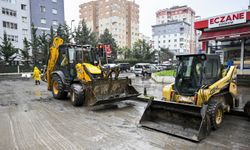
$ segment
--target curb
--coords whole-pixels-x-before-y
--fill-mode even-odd
[[[175,78],[171,76],[158,76],[153,73],[151,77],[155,82],[159,83],[170,84],[174,82],[175,80]]]

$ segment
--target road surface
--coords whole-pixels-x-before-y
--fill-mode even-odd
[[[211,133],[209,137],[199,143],[196,143],[166,134],[142,128],[138,125],[139,120],[147,104],[143,102],[134,101],[130,100],[118,103],[115,107],[110,107],[110,109],[101,109],[93,112],[92,108],[83,107],[77,108],[73,107],[69,100],[56,100],[52,98],[52,94],[46,90],[45,82],[38,86],[35,86],[33,80],[15,80],[0,80],[0,149],[7,150],[19,149],[22,150],[46,149],[55,150],[63,149],[67,150],[76,149],[137,149],[141,150],[152,149],[223,149],[250,150],[250,122],[247,118],[235,116],[226,116],[221,128]],[[139,77],[136,77],[132,74],[124,74],[124,76],[129,76],[133,78],[133,83],[138,91],[143,92],[144,87],[148,88],[148,93],[160,98],[161,92],[162,84],[156,84],[151,79]]]

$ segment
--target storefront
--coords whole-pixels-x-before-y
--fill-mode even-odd
[[[239,68],[238,74],[245,74],[250,75],[250,10],[246,10],[244,11],[240,11],[227,14],[220,15],[205,19],[195,22],[195,29],[203,32],[202,33],[198,41],[202,42],[202,52],[211,53],[218,53],[221,57],[222,63],[226,65],[228,60],[233,60],[234,64],[238,66],[238,70]]]

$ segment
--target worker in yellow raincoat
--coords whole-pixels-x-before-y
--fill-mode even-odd
[[[40,71],[37,67],[34,67],[33,75],[35,82],[36,86],[38,83],[40,86],[40,78],[41,80],[40,76],[41,72]]]

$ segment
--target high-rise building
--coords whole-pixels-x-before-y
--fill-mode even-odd
[[[103,33],[106,28],[111,32],[117,44],[121,47],[125,46],[132,47],[132,45],[139,37],[139,5],[138,5],[134,2],[129,1],[125,0],[98,0],[94,1],[91,1],[80,5],[80,20],[84,20],[87,24],[88,26],[93,32],[97,32],[99,35]]]
[[[175,6],[175,7],[163,9],[156,12],[156,25],[152,26],[154,46],[154,48],[159,50],[161,48],[170,48],[168,49],[176,54],[185,53],[195,53],[195,39],[196,41],[194,27],[195,13],[190,7],[186,6]]]
[[[11,41],[14,47],[22,49],[23,47],[23,38],[27,38],[29,41],[31,37],[30,30],[30,7],[29,0],[1,0],[0,3],[0,10],[1,8],[0,17],[0,42],[2,42],[4,31],[7,35],[8,40]]]
[[[31,22],[38,30],[37,29],[37,34],[40,35],[45,32],[45,33],[49,33],[51,27],[52,25],[54,29],[58,29],[57,28],[59,24],[63,24],[65,23],[64,14],[64,0],[30,0],[31,12]]]

